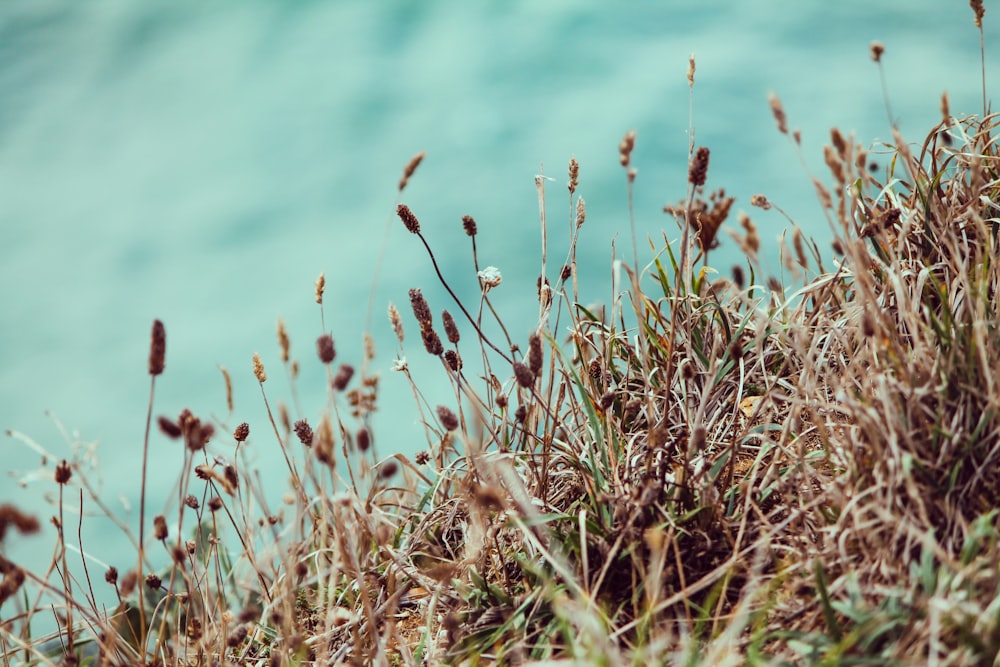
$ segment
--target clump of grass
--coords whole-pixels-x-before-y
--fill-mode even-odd
[[[570,658],[581,664],[623,665],[654,661],[693,664],[985,664],[1000,655],[998,493],[1000,444],[998,214],[1000,210],[996,114],[954,118],[943,97],[941,122],[918,147],[905,143],[897,130],[884,172],[873,173],[867,149],[834,128],[824,154],[831,181],[810,175],[835,239],[832,262],[793,225],[780,244],[781,277],[764,278],[756,226],[745,212],[733,237],[747,256],[730,278],[712,279],[708,255],[735,201],[721,189],[708,190],[710,150],[690,144],[687,195],[664,209],[677,223],[679,241],[649,242],[654,255],[646,266],[615,260],[619,298],[602,311],[580,306],[575,249],[586,218],[578,161],[571,159],[567,176],[570,253],[555,273],[548,274],[545,179],[537,179],[543,246],[536,325],[524,337],[512,336],[488,297],[502,279],[495,267],[480,268],[474,218],[465,216],[480,293],[477,303],[462,303],[450,288],[414,213],[399,201],[396,215],[419,240],[462,317],[441,309],[442,341],[431,305],[417,287],[408,294],[424,351],[438,358],[453,398],[448,406],[427,404],[405,360],[407,319],[391,304],[389,319],[400,347],[394,367],[411,386],[427,447],[413,456],[376,454],[369,417],[378,405],[379,376],[367,371],[374,356],[367,345],[361,370],[334,364],[338,351],[322,316],[323,275],[314,289],[320,312],[316,361],[328,371],[324,412],[292,421],[283,405],[271,412],[262,357],[251,363],[270,417],[269,434],[284,454],[291,490],[281,511],[269,509],[258,479],[239,454],[258,428],[208,423],[189,412],[157,419],[162,435],[185,443],[176,516],[152,518],[152,542],[145,540],[145,490],[134,566],[104,573],[120,604],[109,614],[69,572],[62,518],[62,486],[82,470],[74,460],[59,464],[59,547],[49,572],[37,573],[0,558],[3,663],[99,660],[101,664],[510,664]],[[30,634],[47,596],[56,600],[61,632],[49,643]],[[153,331],[149,370],[154,379],[165,367],[165,330],[158,322]],[[38,522],[7,505],[0,509],[0,540],[10,525],[29,533]],[[631,131],[618,147],[629,194],[636,181]],[[779,131],[801,147],[777,95],[769,100]],[[279,348],[290,379],[298,376],[287,330],[279,323]],[[758,194],[750,201],[764,215],[783,214],[777,204]],[[233,457],[209,455],[215,441],[233,439]],[[422,153],[403,170],[400,194],[414,176]],[[105,507],[85,479],[80,483],[90,501]],[[883,78],[884,46],[872,50]],[[981,31],[982,4],[971,3]]]

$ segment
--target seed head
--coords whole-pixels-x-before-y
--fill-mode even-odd
[[[578,197],[577,201],[576,210],[576,227],[579,229],[584,224],[586,215],[586,206],[585,201],[583,197]]]
[[[168,537],[168,531],[164,515],[158,515],[153,519],[154,527],[154,533],[155,539],[162,541]]]
[[[317,279],[315,285],[315,299],[318,304],[322,305],[323,301],[323,296],[325,289],[325,274],[321,273]]]
[[[294,424],[294,431],[301,443],[307,447],[311,447],[314,439],[314,432],[305,419],[301,419]]]
[[[636,134],[635,130],[629,130],[621,141],[619,146],[620,160],[621,165],[626,168],[630,167],[630,158],[635,144]]]
[[[105,574],[105,581],[109,584],[113,586],[117,584],[119,574],[117,568],[110,566]]]
[[[689,87],[692,89],[695,81],[695,69],[696,71],[695,55],[696,54],[692,53],[689,58],[689,65],[687,73],[687,78],[689,83]]]
[[[884,45],[878,41],[873,41],[870,45],[870,52],[872,59],[876,62],[880,62],[885,49]]]
[[[333,388],[338,391],[344,391],[352,378],[355,371],[354,367],[348,364],[341,364],[336,375],[331,382]]]
[[[696,187],[700,187],[704,185],[706,181],[710,152],[707,147],[699,147],[692,159],[689,169],[689,182]]]
[[[57,484],[64,485],[68,483],[72,475],[72,470],[65,458],[61,463],[56,466],[55,473],[55,480]]]
[[[543,354],[541,336],[537,333],[533,333],[529,338],[528,366],[534,375],[537,376],[541,374],[543,362]]]
[[[437,408],[437,414],[442,426],[448,431],[453,431],[459,428],[459,421],[453,412],[445,406],[439,405]]]
[[[452,371],[458,373],[461,369],[463,364],[460,355],[454,350],[446,350],[444,353],[444,358],[449,367]]]
[[[318,355],[322,363],[329,365],[335,359],[335,349],[334,342],[331,335],[327,334],[324,334],[317,339],[317,347]]]
[[[161,578],[154,574],[149,574],[145,580],[147,587],[153,590],[157,590],[161,588],[162,584]]]
[[[367,428],[363,427],[357,431],[356,440],[358,450],[365,453],[371,446],[371,433]]]
[[[282,361],[286,363],[289,361],[290,342],[285,325],[282,319],[280,317],[277,322],[277,333]]]
[[[409,289],[409,296],[413,312],[415,317],[422,329],[429,329],[432,325],[432,316],[431,311],[425,299],[422,294],[420,289]]]
[[[465,232],[468,236],[473,237],[477,234],[477,224],[471,215],[466,215],[462,217],[463,227]]]
[[[260,355],[256,352],[253,356],[253,371],[255,376],[259,383],[263,383],[267,380],[267,376]]]
[[[520,362],[515,361],[513,364],[513,369],[516,381],[522,388],[529,388],[534,384],[535,376],[531,369],[526,365]]]
[[[416,217],[406,204],[399,204],[397,208],[397,214],[400,218],[409,232],[413,234],[420,234],[420,226]]]
[[[161,431],[169,438],[174,439],[181,437],[182,433],[181,427],[164,416],[160,416],[158,419],[158,424]]]
[[[386,480],[394,476],[398,470],[398,465],[395,461],[391,460],[384,463],[380,468],[379,473],[380,479]]]
[[[12,504],[0,504],[0,542],[2,542],[6,534],[8,527],[12,527],[23,535],[35,533],[40,529],[40,524],[36,517],[24,513]]]
[[[578,186],[579,168],[579,163],[575,157],[570,159],[569,166],[569,174],[568,189],[571,194],[574,193]]]
[[[250,430],[248,423],[244,422],[237,426],[234,432],[234,439],[238,442],[244,442],[248,438]]]
[[[974,12],[974,23],[977,28],[982,29],[982,22],[985,12],[984,5],[982,0],[970,0],[970,6]]]
[[[411,177],[426,155],[426,152],[422,151],[411,158],[405,167],[404,171],[399,183],[398,189],[401,193],[408,183],[409,178]]]
[[[762,194],[755,194],[751,196],[750,202],[752,206],[758,207],[764,210],[769,210],[772,206],[766,196]]]
[[[446,336],[450,343],[457,344],[460,339],[460,335],[454,319],[447,309],[442,312],[442,320],[443,326]]]
[[[421,330],[421,335],[426,351],[433,356],[440,356],[444,351],[443,345],[438,335],[433,329],[428,327]]]
[[[149,358],[149,372],[151,376],[161,375],[165,367],[165,351],[166,345],[165,332],[165,328],[163,324],[160,320],[156,319],[153,324],[151,335],[151,342]]]
[[[388,315],[394,332],[399,343],[402,344],[404,340],[404,330],[400,314],[397,307],[394,304],[390,303],[388,309]]]
[[[773,116],[777,124],[778,130],[783,134],[788,134],[787,119],[780,100],[772,91],[769,96],[769,102]]]
[[[502,276],[500,272],[496,267],[488,266],[477,273],[481,288],[484,293],[500,285],[502,281]]]

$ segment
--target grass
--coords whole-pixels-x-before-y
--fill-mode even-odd
[[[734,200],[707,188],[710,150],[692,145],[686,197],[664,209],[677,223],[679,239],[654,242],[613,263],[620,298],[600,313],[580,306],[575,251],[587,210],[577,190],[580,164],[570,161],[566,202],[571,252],[556,269],[546,256],[547,202],[544,179],[537,180],[543,236],[537,327],[525,340],[515,339],[489,302],[496,270],[478,265],[475,220],[464,218],[482,294],[476,303],[455,302],[438,319],[419,290],[409,292],[412,319],[390,305],[389,318],[400,345],[394,367],[411,387],[427,446],[414,456],[376,457],[369,428],[381,381],[366,349],[359,368],[338,363],[331,333],[323,323],[316,351],[330,378],[325,411],[294,423],[282,407],[252,433],[281,446],[290,484],[283,509],[268,508],[259,480],[239,453],[252,427],[208,423],[189,412],[154,420],[155,386],[167,350],[164,324],[155,322],[151,336],[149,417],[145,443],[164,436],[185,442],[176,515],[148,517],[143,490],[138,537],[116,519],[137,548],[129,570],[71,575],[62,494],[71,481],[103,508],[76,459],[57,465],[59,543],[51,566],[34,570],[0,557],[0,664],[440,664],[993,664],[1000,653],[1000,386],[1000,262],[1000,157],[984,84],[984,115],[954,118],[942,97],[942,120],[921,144],[907,144],[895,129],[882,167],[876,169],[864,147],[834,129],[824,155],[830,176],[811,176],[834,237],[832,261],[793,224],[781,241],[779,277],[770,277],[758,259],[759,236],[746,213],[732,235],[747,259],[725,279],[708,262]],[[455,396],[450,405],[427,405],[405,359],[421,349],[437,357]],[[6,504],[0,507],[0,539],[37,530],[38,520]],[[438,268],[415,213],[398,201],[398,217]],[[61,627],[55,638],[37,637],[32,629],[54,607]],[[631,132],[619,146],[626,188],[634,183]],[[94,586],[111,586],[120,604],[110,612],[94,601]],[[770,101],[779,130],[800,151],[777,97]],[[267,370],[256,356],[253,369],[268,407]],[[766,217],[782,213],[760,194],[750,202]],[[286,370],[294,377],[287,332],[278,330]],[[419,155],[404,170],[400,197],[419,166]],[[237,449],[231,460],[211,453],[217,442]],[[321,275],[314,292],[321,312],[325,285]],[[982,3],[972,2],[981,35]],[[872,50],[883,78],[880,46]]]

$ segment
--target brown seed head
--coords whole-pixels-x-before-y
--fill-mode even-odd
[[[758,207],[764,210],[769,210],[772,206],[766,196],[762,194],[755,194],[751,196],[750,202],[752,206]]]
[[[186,496],[184,503],[188,508],[196,510],[200,507],[199,503],[198,498],[190,494]]]
[[[585,201],[583,197],[578,197],[577,201],[576,210],[576,227],[579,229],[584,224],[586,215],[586,206]]]
[[[328,365],[332,363],[336,355],[335,350],[334,342],[331,335],[327,334],[324,334],[317,339],[317,351],[321,362]]]
[[[468,236],[473,237],[477,234],[477,224],[471,215],[466,215],[462,217],[463,227],[465,232]]]
[[[282,361],[286,363],[288,362],[290,357],[289,353],[290,347],[290,342],[285,325],[285,324],[280,317],[277,321],[277,333]]]
[[[110,566],[105,574],[105,581],[114,587],[117,583],[119,575],[118,570],[114,566]]]
[[[619,146],[620,160],[621,165],[626,168],[629,168],[631,163],[630,160],[631,154],[634,148],[636,136],[635,130],[629,130],[621,141]]]
[[[68,483],[72,475],[72,470],[65,458],[61,463],[56,466],[55,473],[55,482],[61,485]]]
[[[337,391],[344,391],[352,378],[355,371],[354,367],[348,364],[341,364],[336,375],[334,377],[331,382],[331,386]]]
[[[215,512],[222,508],[223,504],[221,497],[217,496],[213,496],[208,503],[208,507],[211,512]]]
[[[231,377],[229,371],[224,367],[220,365],[219,368],[223,376],[226,390],[226,399],[228,412],[231,414],[234,410],[233,391]]]
[[[421,152],[412,157],[405,167],[397,189],[402,192],[408,183],[409,178],[411,177],[426,155],[426,152],[422,151]]]
[[[316,303],[322,305],[323,301],[323,297],[325,289],[325,274],[321,273],[317,279],[315,283],[315,297]]]
[[[259,383],[263,383],[267,380],[267,376],[260,355],[256,352],[253,356],[253,371],[255,376]]]
[[[370,431],[366,428],[363,427],[357,431],[356,440],[358,450],[365,453],[371,446],[371,436]]]
[[[306,419],[302,419],[294,423],[294,431],[301,443],[307,447],[311,447],[314,439],[314,433]]]
[[[250,430],[248,423],[244,422],[237,426],[234,432],[234,439],[238,442],[244,442],[248,438]]]
[[[151,573],[147,576],[145,580],[147,587],[153,590],[159,590],[162,586],[162,582],[161,578],[156,575]]]
[[[876,62],[880,62],[885,49],[884,45],[878,41],[873,41],[870,45],[870,52],[872,59]]]
[[[772,91],[769,96],[769,102],[773,116],[777,124],[779,132],[787,135],[788,131],[787,124],[787,119],[780,100]]]
[[[416,217],[406,204],[399,204],[397,208],[397,214],[400,218],[409,232],[413,234],[419,234],[420,230],[420,226]]]
[[[153,519],[154,527],[154,533],[155,539],[162,541],[168,537],[168,531],[164,515],[158,515]]]
[[[404,331],[400,314],[397,308],[394,304],[390,303],[388,309],[388,313],[391,325],[399,343],[402,344],[404,340]]]
[[[571,194],[574,193],[578,186],[579,168],[579,163],[575,157],[570,159],[569,166],[569,174],[568,189]]]
[[[529,367],[521,362],[515,361],[513,364],[514,375],[517,382],[522,388],[530,388],[534,383],[535,375]]]
[[[36,532],[40,529],[40,525],[38,521],[34,516],[28,515],[22,512],[14,505],[5,503],[0,506],[0,542],[2,542],[6,534],[8,527],[12,527],[22,534],[31,534]]]
[[[845,159],[847,148],[847,143],[842,134],[837,128],[831,128],[831,140],[834,147],[837,151],[838,155],[841,159]]]
[[[165,350],[166,346],[165,333],[165,328],[161,320],[155,319],[152,327],[150,352],[149,357],[149,375],[156,376],[163,373],[165,366]]]
[[[241,645],[246,638],[248,633],[246,627],[241,625],[234,630],[227,638],[226,642],[228,647],[235,648]]]
[[[689,182],[696,187],[701,187],[706,183],[710,152],[707,147],[699,147],[692,159],[689,169]]]
[[[526,420],[527,414],[527,409],[525,405],[520,405],[515,411],[514,418],[517,423],[522,423]]]
[[[379,475],[381,479],[385,480],[390,478],[395,475],[398,470],[398,465],[395,460],[390,460],[382,465],[379,470]]]
[[[453,431],[459,428],[459,422],[455,414],[448,407],[439,405],[437,408],[437,414],[442,426],[448,431]]]
[[[970,0],[970,6],[974,12],[974,23],[977,28],[982,29],[982,22],[985,12],[984,5],[982,0]]]
[[[429,462],[430,456],[427,451],[422,450],[417,452],[414,460],[417,465],[423,465]]]
[[[409,296],[413,312],[415,317],[422,329],[430,328],[433,324],[431,311],[420,289],[414,288],[409,290]]]
[[[732,269],[733,283],[736,285],[737,289],[743,289],[745,282],[745,276],[742,267],[738,265],[734,265]]]
[[[529,337],[528,366],[534,375],[537,376],[541,374],[543,363],[543,353],[541,336],[537,333],[533,333]]]
[[[946,126],[950,126],[951,120],[949,98],[946,91],[942,93],[941,102],[941,111],[943,122]]]
[[[175,423],[164,416],[160,416],[157,421],[160,429],[166,436],[172,439],[178,439],[182,434],[181,428]]]
[[[448,310],[444,310],[442,313],[442,320],[443,326],[446,336],[450,343],[457,344],[460,339],[460,334],[454,319]]]
[[[689,58],[689,64],[687,74],[687,78],[689,83],[689,87],[692,89],[695,81],[695,74],[696,68],[695,55],[696,54],[692,53]]]
[[[446,350],[444,353],[444,358],[449,367],[452,371],[458,373],[461,369],[463,364],[460,355],[454,350]]]
[[[328,415],[324,415],[320,422],[318,429],[318,434],[315,440],[316,444],[315,451],[318,460],[327,465],[332,467],[335,463],[334,456],[334,448],[335,444],[333,426],[331,421]]]
[[[441,355],[444,351],[443,345],[437,333],[432,328],[426,328],[421,331],[422,338],[426,351],[430,354],[436,356]]]

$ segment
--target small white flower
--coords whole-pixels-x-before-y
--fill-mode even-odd
[[[404,372],[408,370],[408,365],[407,361],[405,357],[397,358],[393,361],[392,369],[393,371]]]
[[[498,286],[502,280],[501,272],[496,267],[488,266],[478,273],[480,284],[484,292],[487,292],[491,289]]]

